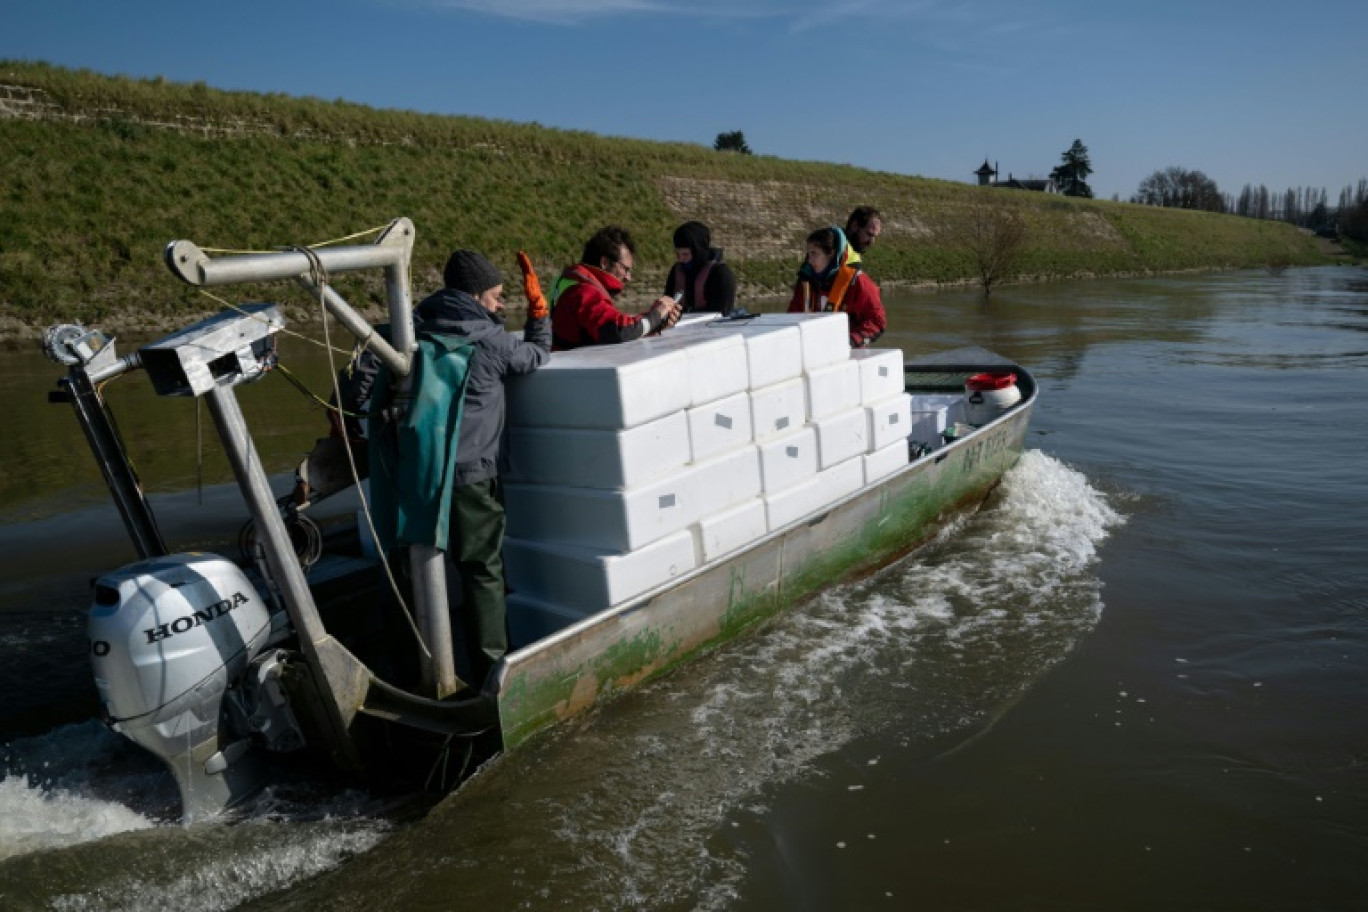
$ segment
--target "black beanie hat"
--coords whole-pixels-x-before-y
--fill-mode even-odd
[[[451,254],[444,268],[444,282],[446,287],[476,296],[492,287],[503,284],[503,279],[498,269],[479,253],[468,250],[457,250]]]

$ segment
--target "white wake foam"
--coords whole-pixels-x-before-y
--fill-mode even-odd
[[[12,889],[23,891],[23,880],[42,869],[42,892],[50,891],[48,907],[64,910],[226,910],[318,874],[378,844],[390,829],[388,822],[367,816],[374,803],[361,792],[324,793],[309,787],[269,789],[242,814],[185,828],[179,825],[179,798],[172,778],[160,762],[93,720],[11,742],[0,749],[0,865],[0,908]]]
[[[119,798],[146,791],[149,785],[149,765],[136,763],[131,770],[118,771],[119,761],[129,755],[118,737],[94,720],[83,723],[63,726],[39,736],[15,740],[0,750],[0,859],[44,849],[59,848],[100,839],[113,834],[156,826],[156,822],[146,813],[127,806]],[[152,769],[151,780],[162,776]]]

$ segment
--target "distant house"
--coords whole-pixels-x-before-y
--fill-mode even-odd
[[[1008,188],[1056,194],[1061,191],[1053,178],[1015,178],[1009,173],[1007,180],[997,180],[998,171],[996,166],[990,166],[986,159],[983,164],[974,173],[978,179],[978,185]]]

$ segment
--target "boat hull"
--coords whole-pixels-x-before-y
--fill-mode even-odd
[[[980,503],[1021,454],[1035,395],[975,433],[915,461],[895,473],[808,518],[769,535],[733,555],[614,608],[602,612],[507,656],[499,688],[498,709],[505,750],[515,747],[547,727],[578,714],[600,699],[636,686],[739,634],[783,609],[836,582],[873,571],[927,541],[955,512]]]

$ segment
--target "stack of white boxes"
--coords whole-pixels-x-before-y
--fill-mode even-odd
[[[825,507],[906,464],[912,417],[910,399],[903,391],[903,356],[898,350],[850,351],[845,314],[765,314],[746,320],[685,324],[658,338],[555,354],[537,373],[509,381],[509,478],[506,490],[508,529],[504,550],[513,640],[524,643],[674,579]]]

